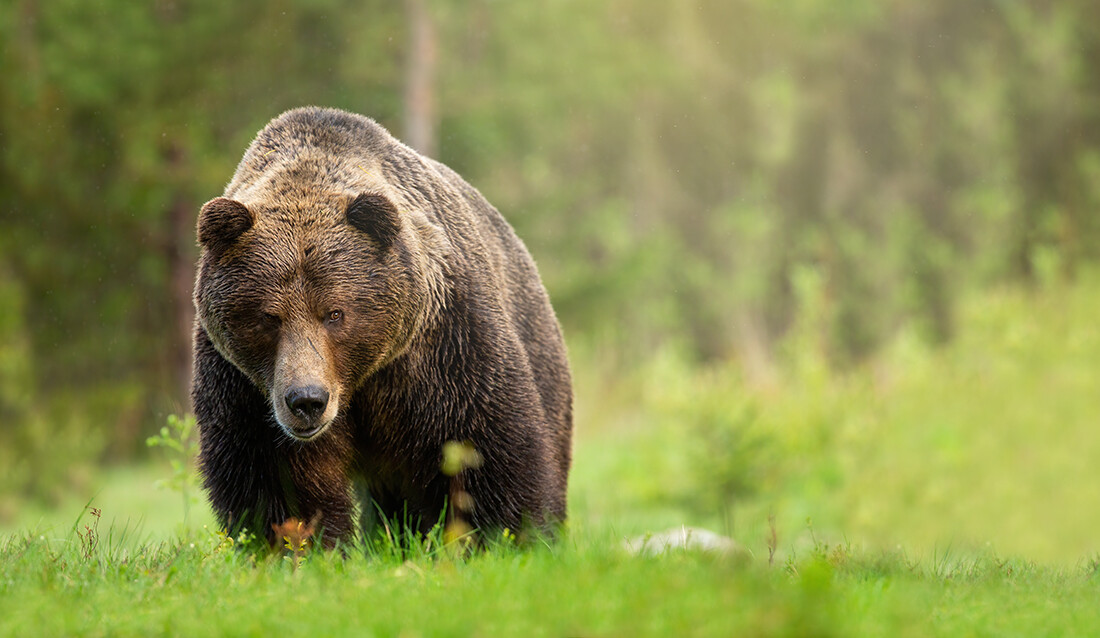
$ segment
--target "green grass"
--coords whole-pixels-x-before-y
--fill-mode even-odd
[[[635,557],[623,553],[614,537],[570,535],[557,544],[521,551],[506,546],[465,558],[416,556],[406,561],[394,556],[312,552],[296,567],[280,556],[258,558],[231,548],[219,535],[206,533],[182,541],[136,544],[123,539],[102,539],[94,551],[79,537],[18,536],[7,539],[0,554],[0,631],[7,635],[258,635],[281,636],[352,635],[522,635],[529,636],[602,635],[794,636],[817,635],[1087,635],[1100,626],[1100,609],[1094,604],[1100,589],[1091,566],[1067,571],[984,556],[916,564],[899,555],[857,556],[836,547],[818,547],[807,556],[770,566],[763,559],[749,562],[678,551],[657,557]]]
[[[311,635],[712,635],[1057,636],[1100,634],[1100,536],[1100,403],[1100,280],[1086,278],[1071,287],[994,291],[970,299],[961,310],[959,335],[949,347],[932,351],[906,331],[877,360],[843,374],[827,369],[813,322],[800,326],[772,382],[745,384],[733,362],[701,370],[667,350],[627,373],[600,366],[593,354],[575,351],[578,423],[567,535],[556,544],[519,551],[503,544],[466,558],[390,551],[309,553],[297,568],[285,556],[255,558],[226,546],[202,502],[189,507],[186,523],[180,494],[152,487],[171,472],[166,465],[105,469],[52,509],[25,503],[0,536],[0,635],[148,635],[152,634]],[[748,560],[680,551],[654,557],[634,557],[622,550],[622,538],[683,524],[709,527],[732,535],[753,554]],[[85,539],[94,519],[83,508],[89,501],[101,511],[99,545],[91,551]]]

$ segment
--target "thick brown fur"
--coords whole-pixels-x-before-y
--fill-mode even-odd
[[[407,521],[422,532],[444,517],[445,502],[456,479],[441,472],[441,450],[448,441],[468,443],[481,455],[481,466],[461,471],[461,487],[473,500],[468,522],[476,528],[546,529],[565,519],[567,477],[571,459],[572,387],[560,329],[529,253],[497,210],[452,170],[402,145],[371,119],[337,110],[310,107],[289,111],[267,125],[248,148],[224,194],[203,206],[197,231],[202,249],[195,291],[196,316],[192,399],[201,437],[200,467],[213,509],[224,526],[266,533],[286,519],[312,520],[317,514],[327,542],[352,537],[356,507],[353,485],[366,486],[372,501],[362,511]]]

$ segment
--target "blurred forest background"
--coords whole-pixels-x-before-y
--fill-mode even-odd
[[[952,490],[980,487],[970,475],[932,486],[890,455],[887,436],[910,465],[951,470],[984,455],[1005,472],[1030,461],[1065,480],[1066,458],[1076,458],[1099,413],[1088,401],[1100,388],[1096,271],[1100,246],[1100,4],[1092,0],[747,0],[683,1],[315,0],[267,2],[14,0],[0,4],[0,520],[14,520],[25,502],[51,502],[86,488],[101,468],[149,458],[144,442],[170,414],[187,411],[195,218],[201,203],[219,194],[256,130],[284,110],[309,103],[371,115],[399,137],[456,169],[508,217],[535,256],[567,335],[578,380],[578,479],[606,487],[580,496],[581,507],[611,515],[638,502],[678,504],[706,519],[761,494],[788,494],[787,519],[814,515],[813,499],[840,498],[834,523],[844,530],[907,525],[876,510],[858,518],[871,499],[858,485],[891,485],[906,508],[971,504]],[[1033,459],[1060,430],[1074,433],[1047,465]],[[589,457],[584,444],[602,436],[627,458]],[[1019,496],[1001,481],[972,503]],[[1012,397],[1032,399],[1059,412],[1019,410]],[[1007,452],[996,442],[1014,431],[1030,432]],[[766,495],[754,519],[782,499]],[[1050,506],[1075,508],[1078,491]],[[626,501],[604,502],[601,491],[616,492]]]

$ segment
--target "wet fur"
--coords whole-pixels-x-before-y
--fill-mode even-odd
[[[328,109],[308,108],[287,112],[263,129],[247,151],[223,197],[244,206],[251,218],[223,201],[209,203],[200,217],[199,234],[203,249],[196,286],[193,402],[201,437],[200,465],[211,504],[223,525],[271,534],[271,525],[292,517],[310,521],[317,512],[327,540],[350,538],[355,527],[352,482],[363,484],[384,515],[414,520],[423,531],[440,519],[452,479],[440,472],[441,448],[448,441],[469,441],[483,457],[482,467],[463,471],[462,485],[475,501],[470,523],[477,528],[549,527],[565,518],[572,424],[571,381],[560,331],[531,257],[502,216],[453,171],[410,150],[368,118]],[[342,385],[338,416],[317,439],[304,443],[286,435],[275,420],[272,393],[282,366],[297,375],[295,355],[320,360],[300,363]],[[355,307],[343,334],[314,320],[327,304]],[[395,216],[354,210],[353,201],[365,194],[393,204]],[[284,346],[285,358],[276,355],[290,332],[308,339],[312,349]]]

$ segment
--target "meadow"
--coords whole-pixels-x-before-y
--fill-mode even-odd
[[[346,0],[271,2],[17,0],[0,6],[0,476],[0,636],[5,635],[820,635],[1097,635],[1100,508],[1100,327],[1100,2],[909,0],[672,2],[563,0],[552,3]],[[343,552],[285,551],[257,556],[218,531],[198,485],[187,408],[191,370],[196,213],[223,188],[256,131],[282,111],[312,103],[369,115],[416,150],[455,169],[503,213],[535,258],[568,342],[575,383],[576,422],[567,529],[559,541],[521,549],[508,537],[487,539],[488,549],[464,556],[433,536],[400,549],[388,539],[368,539]],[[741,549],[729,555],[683,549],[637,557],[623,542],[688,525],[732,538]]]
[[[702,368],[668,348],[624,376],[609,374],[594,346],[574,346],[578,412],[568,529],[561,540],[521,549],[508,538],[494,539],[487,550],[464,556],[433,537],[404,550],[380,541],[338,552],[250,554],[217,530],[185,463],[185,447],[153,451],[164,462],[110,468],[50,509],[24,504],[0,541],[0,633],[7,635],[153,635],[157,634],[302,635],[999,635],[1094,635],[1100,628],[1100,555],[1097,550],[1100,433],[1094,396],[1100,395],[1100,336],[1093,318],[1100,313],[1100,279],[1085,276],[1073,284],[1050,282],[1032,289],[998,288],[965,300],[955,341],[933,349],[905,330],[872,362],[841,374],[829,369],[812,320],[793,331],[782,368],[766,383],[747,383],[732,365]],[[638,556],[624,550],[623,539],[683,525],[705,527],[733,537],[746,551],[725,555],[685,549]]]

